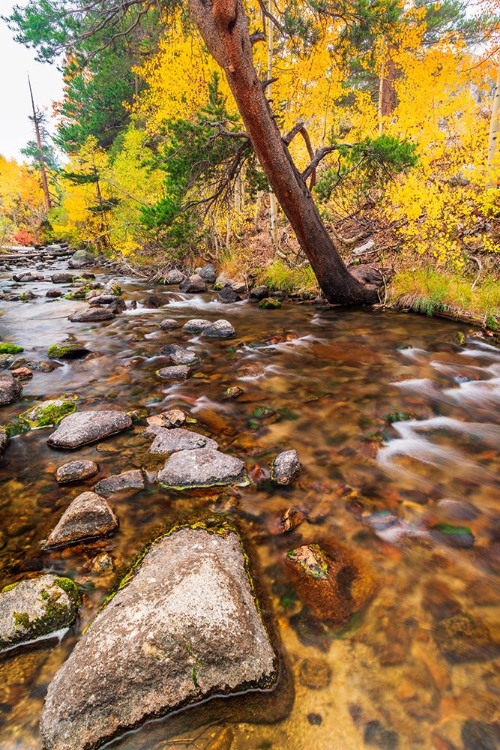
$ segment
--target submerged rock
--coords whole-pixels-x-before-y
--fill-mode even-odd
[[[442,620],[434,627],[434,638],[439,648],[449,663],[460,663],[476,661],[485,661],[496,658],[500,655],[500,643],[495,641],[486,625],[482,622],[466,613],[461,613],[450,618]]]
[[[13,377],[11,373],[7,372],[0,372],[0,406],[11,404],[19,397],[22,391],[22,386],[17,379]]]
[[[140,469],[125,471],[120,474],[111,476],[103,479],[94,486],[95,492],[101,492],[105,494],[117,492],[126,489],[144,489],[145,485],[143,475]]]
[[[201,434],[181,428],[170,429],[159,427],[149,427],[145,434],[155,434],[156,436],[149,450],[152,454],[168,454],[180,451],[207,448],[217,449],[218,445],[215,441]]]
[[[281,453],[277,456],[272,465],[271,472],[271,478],[277,483],[281,485],[289,485],[298,477],[301,467],[296,450],[289,450]]]
[[[47,574],[34,579],[23,581],[4,588],[0,595],[0,651],[49,635],[70,626],[75,620],[80,602],[80,598],[76,584],[69,579]]]
[[[98,466],[94,461],[86,460],[78,460],[76,461],[68,462],[58,468],[56,472],[56,481],[60,484],[84,480],[85,479],[96,475],[99,470]]]
[[[108,535],[117,528],[118,522],[116,517],[106,501],[94,492],[84,492],[73,500],[49,536],[45,544],[45,548],[65,545],[91,538]]]
[[[156,541],[108,605],[99,613],[49,686],[41,726],[44,747],[48,750],[92,750],[119,733],[184,706],[199,702],[209,697],[271,687],[275,683],[277,661],[255,602],[239,537],[231,531],[183,528]]]
[[[132,420],[128,414],[117,410],[106,410],[104,411],[95,411],[79,412],[68,416],[63,419],[56,430],[48,439],[48,445],[55,448],[74,449],[86,444],[91,443],[129,428],[132,424]]]
[[[116,314],[108,308],[96,307],[90,307],[87,309],[81,310],[72,314],[67,318],[72,322],[97,322],[114,319]]]
[[[181,489],[216,486],[237,483],[246,483],[245,468],[244,462],[235,457],[224,454],[212,448],[202,448],[194,450],[185,450],[174,453],[165,463],[164,468],[158,473],[157,480],[165,488]]]
[[[234,336],[236,333],[235,329],[229,321],[223,319],[219,319],[209,327],[208,327],[203,331],[202,336],[206,338],[226,338]]]

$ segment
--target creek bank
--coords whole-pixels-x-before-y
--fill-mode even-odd
[[[41,724],[42,739],[47,750],[88,750],[143,722],[212,696],[273,687],[277,674],[277,660],[256,605],[239,537],[233,530],[184,528],[154,542],[140,564],[125,581],[121,588],[95,619],[49,686]]]

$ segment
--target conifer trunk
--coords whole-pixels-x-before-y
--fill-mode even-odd
[[[281,136],[254,67],[247,19],[241,0],[189,0],[190,13],[209,51],[223,69],[256,154],[280,205],[291,224],[300,245],[309,260],[324,294],[331,303],[344,305],[355,304],[372,304],[378,301],[378,294],[372,289],[366,287],[350,274],[333,244],[315,205],[310,192],[292,160],[287,147]]]

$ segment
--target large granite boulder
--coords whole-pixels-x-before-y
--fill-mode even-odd
[[[71,322],[99,322],[112,319],[115,317],[115,313],[108,308],[98,307],[89,307],[89,308],[78,311],[70,315],[68,318]]]
[[[153,434],[156,436],[149,450],[153,454],[168,454],[180,451],[207,448],[218,449],[218,444],[214,440],[196,432],[180,428],[167,429],[169,428],[151,426],[146,430],[146,434]]]
[[[19,397],[22,391],[22,386],[17,379],[13,377],[11,373],[7,372],[0,372],[0,406],[12,403]]]
[[[224,454],[212,448],[201,448],[192,450],[184,450],[173,453],[167,460],[157,476],[158,481],[164,488],[182,489],[228,485],[233,483],[246,484],[245,466],[243,461],[235,457]]]
[[[49,686],[41,724],[43,746],[48,750],[92,750],[115,736],[144,722],[211,697],[268,688],[276,682],[277,661],[255,601],[239,536],[233,531],[183,528],[156,541],[142,561],[103,610],[97,616]]]
[[[106,410],[102,411],[91,411],[74,413],[63,419],[54,433],[48,439],[48,445],[54,448],[74,449],[86,444],[91,443],[129,428],[132,424],[132,419],[128,414],[117,410]]]
[[[48,574],[5,587],[0,594],[0,651],[53,634],[71,625],[75,620],[80,602],[80,598],[76,584],[69,579]]]
[[[107,535],[118,527],[118,522],[113,512],[104,498],[93,492],[84,492],[74,499],[64,513],[58,523],[49,536],[44,546],[48,548],[70,544],[83,540]]]
[[[92,254],[85,250],[77,250],[70,259],[68,263],[69,268],[75,269],[79,269],[91,264],[94,262],[94,258]]]

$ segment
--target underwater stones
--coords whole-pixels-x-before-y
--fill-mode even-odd
[[[94,461],[86,460],[79,460],[66,463],[57,468],[55,479],[56,478],[57,483],[62,484],[79,481],[95,476],[99,470],[98,466]]]
[[[289,485],[298,477],[301,467],[296,450],[289,450],[281,453],[277,456],[272,465],[271,472],[271,478],[277,483],[281,485]]]
[[[179,285],[179,291],[190,294],[201,293],[207,291],[207,284],[205,280],[198,274],[194,274],[189,277],[184,279]]]
[[[190,372],[190,368],[186,365],[178,365],[162,368],[156,371],[156,375],[162,379],[168,381],[185,380],[189,376]]]
[[[430,529],[431,538],[453,548],[469,548],[473,547],[475,538],[470,529],[464,526],[457,526],[445,523],[434,524]]]
[[[199,448],[201,449],[179,451],[170,456],[165,463],[164,467],[158,472],[157,479],[162,486],[168,489],[183,489],[226,485],[236,483],[246,483],[245,468],[244,462],[235,457],[224,454],[212,448]]]
[[[160,293],[151,293],[142,298],[142,303],[145,308],[152,309],[157,309],[162,307],[168,304],[169,300],[168,296],[164,294]]]
[[[105,410],[103,411],[95,411],[79,412],[68,416],[63,419],[56,430],[48,439],[48,445],[54,448],[74,449],[86,444],[91,443],[129,428],[132,424],[132,419],[124,412],[116,410]]]
[[[110,476],[99,481],[94,488],[95,492],[100,493],[108,494],[127,489],[144,489],[145,485],[143,474],[140,469],[136,469],[120,473],[120,474]]]
[[[0,372],[0,406],[11,404],[19,397],[22,391],[22,386],[17,379],[13,377],[11,373],[7,372]]]
[[[44,427],[57,425],[63,418],[75,412],[77,408],[75,399],[54,399],[40,403],[20,414],[19,419],[23,420],[32,429],[39,429]]]
[[[332,672],[328,663],[325,659],[311,658],[306,658],[301,662],[299,672],[299,680],[301,684],[312,690],[320,690],[326,688],[331,683]]]
[[[0,595],[0,651],[55,633],[63,628],[69,627],[75,620],[80,602],[77,586],[69,579],[47,574],[34,579],[27,580],[4,588]]]
[[[450,618],[440,621],[435,627],[433,632],[435,640],[440,650],[449,663],[460,663],[476,661],[485,661],[496,658],[500,655],[500,643],[495,642],[487,626],[481,621],[464,612]]]
[[[165,331],[172,330],[173,330],[180,327],[180,323],[176,320],[172,318],[166,318],[160,322],[159,327],[160,329]]]
[[[226,338],[234,336],[236,332],[234,328],[229,321],[223,319],[219,319],[209,327],[208,327],[203,331],[202,336],[205,338]]]
[[[355,612],[359,610],[372,593],[373,584],[369,575],[362,570],[352,556],[340,545],[329,543],[328,548],[324,548],[317,544],[304,545],[289,551],[286,557],[288,571],[301,599],[313,615],[336,629],[347,623]]]
[[[71,340],[51,345],[48,349],[48,357],[51,359],[75,359],[84,357],[91,352],[82,342]]]
[[[161,427],[149,427],[145,434],[152,433],[156,435],[155,439],[150,447],[149,452],[155,454],[168,454],[180,451],[207,448],[217,449],[218,445],[215,441],[205,436],[195,432],[181,428],[168,429]]]
[[[108,308],[96,307],[88,307],[90,308],[78,311],[68,316],[68,320],[72,322],[97,322],[109,320],[115,318],[115,313]]]
[[[51,277],[52,283],[57,284],[71,284],[73,281],[73,274],[66,272],[55,272]]]
[[[49,686],[41,723],[42,742],[46,750],[88,750],[99,746],[116,735],[143,722],[213,696],[272,687],[276,678],[276,658],[255,602],[239,537],[234,531],[182,528],[154,542],[142,561],[91,624]]]
[[[189,333],[200,333],[211,326],[212,326],[213,322],[208,320],[202,319],[190,319],[184,324],[183,328],[184,332]]]
[[[106,501],[94,492],[84,492],[74,499],[66,510],[46,541],[44,547],[48,548],[65,545],[91,538],[106,536],[117,528],[118,522],[116,517]]]
[[[159,353],[160,355],[168,358],[177,365],[191,365],[197,363],[199,359],[196,353],[176,344],[170,344],[163,347],[162,348]]]

